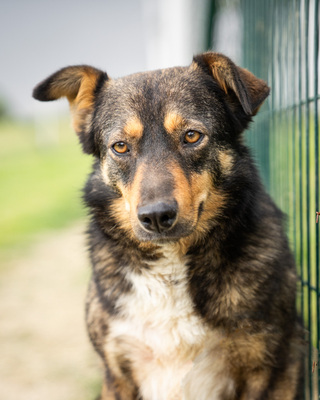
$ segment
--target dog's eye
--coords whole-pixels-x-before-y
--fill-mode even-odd
[[[202,139],[203,135],[199,132],[195,131],[189,131],[185,134],[184,139],[184,143],[194,144],[198,142]]]
[[[117,142],[112,146],[114,151],[119,154],[124,154],[130,151],[127,144],[123,142]]]

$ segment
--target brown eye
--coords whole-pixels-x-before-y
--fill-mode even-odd
[[[196,131],[189,131],[185,134],[184,141],[185,143],[194,144],[198,142],[202,137],[202,134]]]
[[[116,143],[112,146],[115,152],[119,154],[124,154],[130,151],[129,150],[129,149],[126,143],[122,142],[118,142]]]

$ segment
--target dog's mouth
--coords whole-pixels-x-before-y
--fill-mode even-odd
[[[156,232],[149,232],[143,229],[139,228],[134,230],[136,236],[139,241],[146,242],[164,243],[171,242],[175,242],[179,240],[184,237],[188,236],[194,231],[188,226],[183,224],[175,226],[177,227],[172,229],[168,231]]]

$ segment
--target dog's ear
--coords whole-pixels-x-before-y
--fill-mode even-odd
[[[230,90],[234,92],[244,111],[247,115],[252,116],[256,114],[263,102],[269,94],[270,89],[264,81],[254,76],[251,72],[236,65],[227,57],[219,53],[207,52],[194,57],[193,62],[199,66],[209,71],[218,84],[227,95]]]
[[[73,127],[79,137],[85,152],[91,154],[96,154],[94,136],[91,127],[92,118],[95,100],[98,92],[108,78],[107,74],[99,70],[89,66],[84,65],[82,66],[72,66],[61,69],[47,78],[36,86],[33,92],[33,97],[38,100],[43,101],[49,101],[56,100],[62,97],[66,97],[70,104],[70,108],[72,116]]]

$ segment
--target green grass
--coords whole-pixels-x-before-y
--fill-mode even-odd
[[[25,122],[0,121],[0,207],[1,211],[0,230],[0,251],[3,252],[23,246],[31,241],[35,235],[44,231],[65,227],[72,222],[85,216],[85,210],[81,203],[81,190],[92,161],[91,157],[83,154],[75,134],[73,133],[68,120],[61,120],[60,123],[48,120],[47,124],[57,130],[53,139],[42,140],[40,128],[44,129],[44,138],[46,134],[46,123],[41,127]]]

